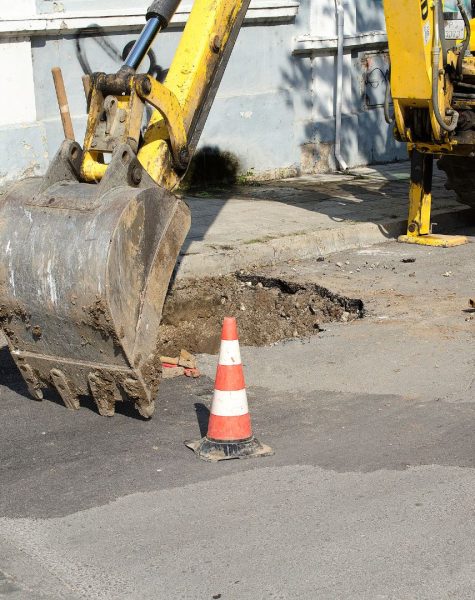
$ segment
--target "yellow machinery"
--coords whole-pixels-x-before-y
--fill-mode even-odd
[[[157,346],[158,330],[165,296],[180,248],[190,227],[189,208],[171,193],[186,173],[250,0],[196,0],[164,84],[136,71],[157,34],[168,25],[180,0],[157,0],[149,7],[146,25],[123,66],[116,74],[95,73],[85,82],[88,98],[88,122],[83,148],[73,140],[65,140],[44,177],[26,179],[12,188],[0,204],[0,324],[8,339],[9,348],[33,398],[42,399],[45,388],[55,389],[68,408],[79,409],[81,395],[92,395],[102,415],[113,416],[117,400],[132,400],[143,418],[152,416],[161,369]],[[151,105],[155,110],[143,133],[145,104]]]
[[[475,207],[475,58],[471,53],[471,0],[384,0],[391,66],[391,89],[394,105],[394,117],[389,117],[389,92],[386,101],[386,119],[393,122],[396,139],[407,143],[411,159],[410,205],[407,235],[401,237],[399,241],[435,246],[452,246],[467,242],[464,236],[433,235],[431,228],[431,193],[434,156],[439,157],[439,167],[448,174],[448,187],[455,189],[461,201]]]

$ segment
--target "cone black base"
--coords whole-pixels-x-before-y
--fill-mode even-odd
[[[274,454],[272,448],[260,443],[256,438],[252,437],[246,440],[238,441],[218,441],[210,439],[206,436],[200,440],[193,442],[185,442],[186,446],[194,451],[200,459],[210,462],[216,462],[224,460],[241,459],[270,456]]]

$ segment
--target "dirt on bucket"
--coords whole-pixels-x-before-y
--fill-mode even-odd
[[[213,354],[219,351],[221,327],[224,316],[233,316],[237,318],[241,345],[263,346],[286,339],[314,335],[321,331],[325,323],[336,321],[349,321],[363,317],[364,309],[362,300],[345,298],[315,284],[303,284],[255,275],[235,274],[227,276],[181,281],[170,290],[165,303],[158,344],[161,354],[175,356],[183,347],[193,353],[204,353]]]

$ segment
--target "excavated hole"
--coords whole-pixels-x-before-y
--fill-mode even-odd
[[[311,336],[321,331],[325,323],[337,321],[350,321],[364,316],[364,309],[362,300],[343,297],[315,284],[303,284],[255,275],[236,274],[227,276],[180,282],[171,289],[166,300],[159,335],[158,347],[162,355],[176,356],[183,347],[193,353],[206,353],[213,354],[219,351],[222,319],[226,316],[237,316],[241,345],[262,346],[290,338]]]

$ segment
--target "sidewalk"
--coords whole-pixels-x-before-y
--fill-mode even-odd
[[[370,245],[393,239],[406,230],[408,209],[409,162],[355,169],[349,174],[322,174],[269,182],[253,186],[242,186],[227,190],[186,198],[192,212],[192,227],[181,253],[178,278],[183,278],[230,272],[242,268],[265,265],[285,260],[314,258],[332,253]],[[444,189],[445,174],[435,171],[434,182],[433,220],[439,224],[435,231],[441,233],[468,220],[467,208],[457,202],[455,194]]]

